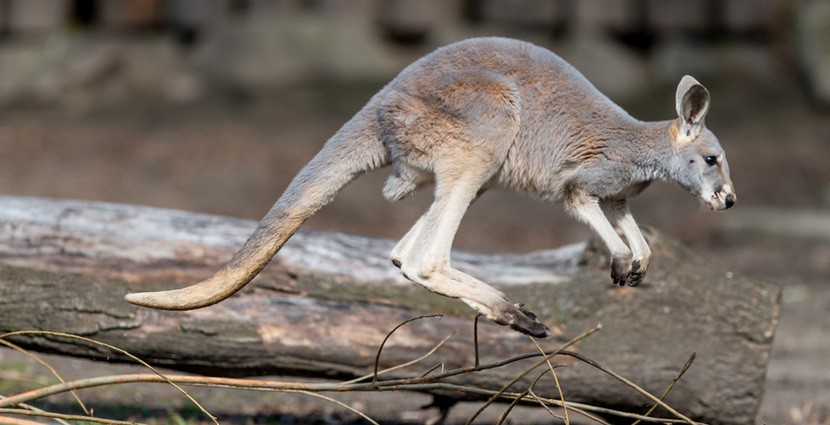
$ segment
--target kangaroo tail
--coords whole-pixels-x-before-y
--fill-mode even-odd
[[[165,310],[186,310],[200,308],[217,303],[229,297],[249,283],[268,263],[284,244],[306,220],[331,201],[338,192],[356,177],[368,171],[389,164],[388,154],[379,138],[371,108],[367,106],[333,136],[316,156],[304,167],[261,221],[254,232],[230,261],[211,277],[194,285],[174,290],[126,294],[125,300],[133,304]]]

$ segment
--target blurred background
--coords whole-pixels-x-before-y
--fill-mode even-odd
[[[830,1],[818,0],[111,0],[0,0],[0,194],[122,202],[260,219],[297,172],[344,122],[407,64],[442,45],[474,36],[498,35],[523,39],[549,48],[570,62],[612,99],[641,120],[660,120],[674,118],[674,90],[683,74],[693,74],[713,95],[707,126],[717,134],[727,152],[738,197],[737,207],[723,213],[704,212],[693,197],[671,184],[657,183],[631,203],[639,224],[659,228],[720,268],[784,286],[784,306],[759,423],[830,424],[830,292],[826,287],[830,272]],[[591,231],[564,215],[562,207],[495,190],[473,205],[462,226],[455,247],[482,251],[519,252],[550,248],[587,239]],[[353,183],[307,226],[399,239],[431,202],[429,191],[392,205],[379,194],[387,171],[379,171]],[[15,360],[11,353],[0,351],[0,373]]]

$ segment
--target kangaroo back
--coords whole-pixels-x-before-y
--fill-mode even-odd
[[[204,307],[217,303],[229,297],[247,284],[267,265],[270,260],[303,223],[321,208],[331,202],[336,194],[356,177],[368,171],[387,165],[388,155],[379,138],[376,122],[376,102],[374,98],[353,118],[348,122],[328,141],[317,155],[304,167],[261,221],[256,229],[241,248],[225,266],[208,279],[188,287],[166,291],[128,294],[125,298],[130,303],[152,308],[172,310],[186,310]]]

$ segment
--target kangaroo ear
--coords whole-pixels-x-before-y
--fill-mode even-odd
[[[676,108],[680,121],[678,137],[679,141],[690,142],[698,136],[702,127],[702,123],[710,105],[710,96],[708,90],[700,84],[697,80],[687,74],[683,77],[678,85],[676,95]]]

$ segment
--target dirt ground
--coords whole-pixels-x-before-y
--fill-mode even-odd
[[[174,103],[135,94],[126,101],[82,102],[57,105],[8,107],[0,111],[0,194],[86,199],[141,204],[258,219],[270,206],[300,167],[314,155],[324,141],[382,85],[382,81],[357,84],[315,83],[256,93],[238,89],[217,90],[195,103]],[[706,124],[718,135],[728,153],[738,197],[737,207],[725,213],[704,213],[695,200],[674,185],[656,184],[631,204],[639,223],[656,227],[678,239],[716,266],[744,275],[777,283],[784,288],[783,311],[768,375],[767,392],[757,422],[767,424],[830,424],[830,292],[826,287],[830,272],[830,241],[820,234],[806,238],[769,228],[738,229],[744,214],[771,209],[789,214],[808,212],[828,220],[830,216],[830,116],[811,108],[793,84],[768,87],[738,76],[708,84],[714,101]],[[506,193],[488,193],[470,209],[457,239],[456,247],[475,250],[517,252],[548,248],[587,239],[590,230],[565,216],[560,207]],[[349,186],[335,202],[310,221],[309,226],[387,238],[399,238],[429,204],[428,192],[395,204],[385,202],[379,192],[386,172],[377,172]],[[636,118],[663,119],[672,117],[674,87],[665,86],[624,105]],[[266,396],[231,409],[240,422],[288,404],[303,407],[307,403]],[[135,393],[129,404],[156,397],[161,415],[168,415],[165,397],[155,390]],[[0,351],[0,365],[18,364],[24,360],[7,351]],[[65,366],[79,373],[89,366],[73,360]],[[314,407],[316,413],[333,417],[335,408]],[[28,381],[37,375],[24,368],[17,378]],[[0,381],[9,379],[12,368],[3,367]]]

